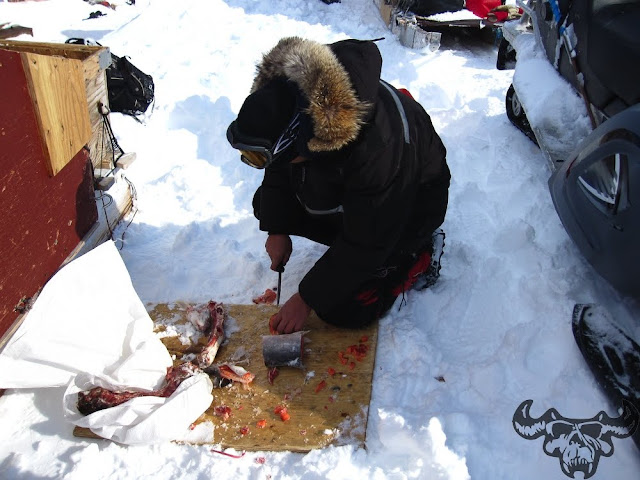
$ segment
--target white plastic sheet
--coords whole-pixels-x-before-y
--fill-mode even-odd
[[[63,402],[65,415],[74,424],[90,428],[95,434],[126,444],[150,443],[178,438],[210,405],[212,385],[208,376],[202,373],[188,379],[169,398],[145,397],[132,400],[120,406],[85,416],[78,413],[75,407],[78,391],[100,386],[115,390],[134,389],[151,391],[161,386],[172,360],[166,348],[153,332],[153,323],[132,285],[128,272],[113,242],[107,241],[64,267],[46,284],[24,321],[0,355],[0,388],[32,388],[68,385]]]
[[[78,375],[73,383],[69,385],[64,396],[64,408],[66,418],[75,425],[88,428],[99,436],[125,444],[144,444],[181,439],[187,434],[189,426],[210,406],[213,398],[211,394],[212,384],[207,374],[201,373],[184,380],[170,397],[164,398],[153,396],[145,396],[133,399],[118,406],[98,411],[86,417],[77,411],[76,405],[78,392],[88,390],[97,385],[109,388],[109,384],[102,379],[87,375]]]

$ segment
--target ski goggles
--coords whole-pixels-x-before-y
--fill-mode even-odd
[[[275,142],[268,141],[270,140],[244,136],[240,133],[235,121],[230,125],[227,131],[227,138],[232,147],[240,151],[241,155],[241,160],[246,164],[257,169],[263,169],[269,166],[294,144],[298,134],[300,123],[300,114],[296,113],[287,127]]]

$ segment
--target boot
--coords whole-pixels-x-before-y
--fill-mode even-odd
[[[422,290],[433,286],[437,281],[439,277],[441,266],[441,256],[442,258],[445,242],[445,232],[440,228],[433,232],[431,240],[431,259],[430,264],[426,272],[420,276],[413,286],[413,290]]]

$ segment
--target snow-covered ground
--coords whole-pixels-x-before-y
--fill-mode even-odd
[[[249,90],[258,60],[282,37],[296,35],[327,43],[350,37],[364,39],[386,37],[377,43],[383,55],[383,78],[396,86],[408,88],[429,113],[446,146],[452,175],[449,210],[443,227],[447,235],[441,280],[430,290],[408,293],[401,309],[399,301],[381,322],[365,450],[351,446],[332,447],[304,454],[252,452],[237,460],[212,453],[210,447],[166,443],[149,446],[122,446],[115,443],[74,438],[62,411],[63,388],[8,390],[0,400],[0,478],[120,478],[124,479],[229,478],[291,478],[550,479],[566,478],[557,459],[543,453],[542,439],[528,441],[515,434],[511,417],[523,400],[533,399],[532,415],[539,416],[552,407],[568,418],[591,418],[601,411],[618,416],[597,387],[574,342],[570,320],[574,303],[604,303],[624,321],[640,312],[638,302],[620,297],[590,268],[566,234],[554,210],[546,184],[550,172],[542,153],[506,119],[503,99],[514,73],[495,69],[497,46],[445,32],[439,51],[423,52],[403,48],[383,23],[373,0],[345,0],[328,6],[318,0],[201,0],[121,2],[115,10],[77,0],[0,3],[0,21],[32,27],[35,35],[18,39],[62,42],[71,37],[91,38],[125,56],[155,79],[156,97],[153,112],[141,123],[116,113],[110,117],[122,149],[137,153],[137,160],[125,173],[137,190],[137,214],[116,230],[115,240],[142,302],[207,301],[246,303],[276,282],[264,249],[265,234],[259,231],[251,209],[251,198],[263,175],[243,164],[224,136]],[[614,439],[614,455],[600,460],[594,478],[638,479],[640,455],[631,439]],[[303,239],[294,239],[294,252],[283,279],[283,299],[287,299],[324,249]],[[97,9],[107,16],[84,21]],[[557,85],[540,77],[539,85]]]

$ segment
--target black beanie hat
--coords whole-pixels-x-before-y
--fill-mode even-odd
[[[269,144],[275,142],[290,123],[296,109],[296,92],[289,83],[282,79],[274,79],[249,95],[245,100],[240,110],[237,118],[229,127],[240,140],[249,143],[254,139],[267,140]]]

